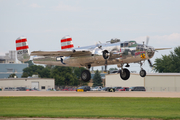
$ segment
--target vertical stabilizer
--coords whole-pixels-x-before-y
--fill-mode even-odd
[[[66,36],[62,38],[61,41],[61,47],[62,51],[64,49],[69,49],[74,47],[72,40],[72,38],[68,36]]]
[[[27,43],[27,38],[25,37],[18,37],[16,40],[16,44],[17,58],[19,61],[24,62],[28,61],[30,59],[29,48],[28,44]]]

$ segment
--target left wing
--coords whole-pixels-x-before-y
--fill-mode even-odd
[[[91,55],[91,52],[89,51],[84,51],[86,50],[79,51],[74,50],[70,51],[35,51],[31,52],[31,56],[36,56],[34,55],[41,56],[68,56],[75,57],[82,56]]]

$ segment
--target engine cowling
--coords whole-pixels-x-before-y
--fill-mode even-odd
[[[106,50],[104,50],[103,53],[103,58],[105,59],[109,59],[110,57],[110,53]]]

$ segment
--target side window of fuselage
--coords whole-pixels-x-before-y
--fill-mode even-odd
[[[121,43],[121,49],[123,47],[123,43]]]
[[[142,46],[137,46],[136,49],[136,51],[144,51],[144,47]]]

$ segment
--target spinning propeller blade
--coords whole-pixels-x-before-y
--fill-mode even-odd
[[[146,47],[148,45],[149,41],[149,36],[147,36],[146,43]]]

